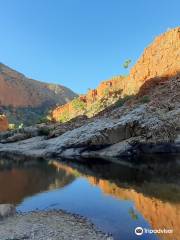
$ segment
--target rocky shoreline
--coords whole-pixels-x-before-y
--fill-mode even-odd
[[[63,124],[49,125],[38,125],[34,127],[25,128],[19,131],[14,131],[0,134],[0,157],[7,158],[17,161],[23,161],[29,159],[73,159],[85,161],[90,158],[93,159],[97,158],[110,161],[133,161],[146,154],[162,154],[167,153],[180,155],[180,149],[179,126],[180,113],[180,109],[164,112],[163,113],[163,121],[161,118],[161,114],[149,108],[148,104],[142,104],[133,109],[128,111],[123,108],[116,109],[108,119],[106,116],[99,118],[95,118],[83,123],[82,125],[73,129],[67,129],[61,133],[60,130],[64,128]],[[46,129],[46,131],[51,128],[54,130],[48,130],[48,134],[42,134],[42,128]],[[56,132],[56,136],[51,137],[52,131]]]
[[[113,237],[107,234],[103,233],[99,230],[89,221],[86,218],[60,210],[42,211],[37,211],[25,213],[16,213],[14,208],[10,205],[6,205],[0,206],[0,217],[1,215],[0,224],[0,240],[20,240],[24,239],[33,240],[51,240],[49,239],[57,240],[61,239],[68,240],[84,240],[82,239],[91,240],[113,240]]]

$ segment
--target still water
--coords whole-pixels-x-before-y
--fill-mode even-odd
[[[120,240],[134,240],[138,239],[145,240],[155,240],[159,239],[166,240],[176,240],[180,239],[180,186],[167,174],[168,170],[161,169],[160,174],[154,175],[153,169],[138,169],[117,164],[103,163],[99,163],[83,165],[68,164],[52,161],[47,164],[41,163],[33,165],[17,167],[13,167],[0,170],[0,203],[14,203],[19,211],[26,212],[34,210],[63,209],[70,212],[82,215],[88,218],[102,230],[107,232],[111,232],[115,239]],[[135,236],[134,229],[138,226],[149,229],[173,229],[173,234],[144,234],[140,236]],[[180,170],[176,167],[176,173]]]

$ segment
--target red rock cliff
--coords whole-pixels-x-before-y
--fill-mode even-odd
[[[27,78],[22,74],[0,63],[0,106],[26,107],[37,107],[43,105],[47,105],[54,106],[57,104],[64,104],[72,99],[77,95],[69,89],[63,86],[59,85],[45,83],[34,80]]]
[[[92,104],[94,102],[103,97],[106,90],[110,91],[114,91],[121,90],[121,96],[135,94],[137,94],[141,86],[150,79],[155,78],[168,77],[177,74],[180,70],[180,26],[167,32],[156,38],[152,44],[144,50],[144,52],[137,62],[131,70],[129,76],[124,78],[120,76],[107,81],[102,82],[96,89],[90,90],[88,92],[84,97],[84,101],[86,102],[87,106]],[[67,103],[67,104],[57,108],[52,111],[52,117],[54,120],[58,120],[58,118],[64,111],[68,112],[73,111],[71,102]]]
[[[6,116],[4,115],[0,115],[0,133],[2,131],[6,131],[8,128],[8,120]]]
[[[126,94],[130,93],[138,93],[139,89],[144,83],[150,79],[157,77],[168,77],[177,74],[180,70],[180,27],[171,30],[167,32],[156,38],[152,44],[144,50],[144,52],[133,68],[131,69],[129,77],[127,80],[124,91]]]

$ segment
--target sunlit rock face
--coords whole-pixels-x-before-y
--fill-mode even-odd
[[[8,128],[8,120],[6,116],[4,115],[0,115],[0,133],[2,131],[6,131]]]
[[[169,77],[176,75],[180,70],[180,27],[171,30],[157,37],[151,45],[145,49],[143,54],[131,70],[129,76],[127,80],[127,85],[125,86],[124,93],[128,94],[137,93],[142,85],[147,81],[154,78]]]
[[[72,99],[77,96],[74,92],[67,88],[63,86],[59,85],[45,83],[31,79],[1,63],[0,64],[0,111],[6,114],[8,118],[11,123],[19,124],[24,123],[24,125],[31,125],[38,122],[42,117],[46,116],[49,110],[54,107],[58,104],[60,105],[64,104]]]
[[[138,93],[141,87],[145,82],[157,80],[159,83],[162,79],[161,78],[168,80],[169,77],[174,76],[180,71],[180,28],[178,27],[161,35],[154,40],[152,44],[145,49],[144,52],[137,62],[132,68],[128,77],[118,76],[106,81],[104,81],[95,89],[89,90],[86,95],[80,97],[85,104],[88,109],[94,102],[95,102],[103,98],[107,90],[111,93],[118,91],[120,91],[120,96],[130,95]],[[64,112],[69,113],[73,112],[72,116],[77,116],[80,112],[73,110],[72,101],[62,106],[55,108],[52,112],[52,117],[54,120],[58,120],[60,115],[64,113]],[[112,96],[109,94],[109,98]]]
[[[101,82],[97,89],[90,89],[87,93],[86,95],[81,95],[79,96],[79,100],[83,102],[85,106],[85,107],[84,111],[80,111],[75,108],[73,102],[71,101],[61,106],[59,106],[52,110],[51,116],[53,120],[58,121],[60,116],[63,114],[71,113],[69,114],[73,117],[83,114],[87,113],[87,115],[91,116],[91,114],[88,114],[89,110],[91,109],[91,105],[94,103],[99,101],[103,99],[107,94],[111,96],[114,93],[122,90],[126,81],[124,81],[125,77],[120,76],[116,76],[109,80]]]
[[[54,104],[58,103],[63,104],[73,99],[77,95],[69,89],[63,86],[50,84],[30,79],[26,77],[22,74],[12,69],[1,63],[0,64],[0,106],[24,107],[36,107],[46,103],[50,104]]]

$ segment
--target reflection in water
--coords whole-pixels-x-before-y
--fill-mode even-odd
[[[95,180],[91,178],[90,180],[92,184],[98,185],[103,191],[105,194],[109,194],[114,196],[123,200],[132,200],[135,204],[136,209],[139,211],[150,224],[153,230],[154,229],[163,229],[165,228],[174,230],[174,237],[180,236],[180,203],[176,203],[164,202],[161,200],[154,198],[145,196],[144,194],[140,193],[137,192],[132,189],[125,189],[113,184],[106,180],[98,180],[100,181]],[[170,235],[167,234],[163,236],[163,239],[172,239],[172,234]],[[136,218],[136,216],[133,211],[131,212],[132,218]]]
[[[15,168],[0,171],[0,203],[13,203],[18,204],[18,210],[31,210],[36,208],[55,207],[60,208],[82,214],[92,219],[95,223],[109,231],[112,231],[116,239],[148,239],[153,240],[157,239],[154,235],[135,238],[134,231],[134,227],[141,223],[143,227],[151,227],[153,229],[173,229],[175,233],[169,234],[159,235],[159,239],[167,240],[178,239],[180,235],[180,188],[171,178],[164,180],[167,169],[161,170],[161,174],[156,175],[149,169],[139,171],[138,169],[112,164],[75,165],[67,165],[53,160],[48,166],[42,163],[34,166]],[[174,174],[177,183],[178,180],[175,171]],[[36,193],[48,191],[47,193],[38,194]],[[178,165],[175,169],[179,171]],[[109,222],[105,220],[109,217]],[[90,187],[95,185],[95,188]],[[26,197],[33,196],[30,198]]]
[[[125,174],[121,175],[121,180],[125,175],[127,180],[132,180],[131,177],[133,177],[133,183],[135,178],[141,183],[139,187],[135,186],[133,189],[126,186],[126,188],[121,186],[122,183],[117,179],[116,179],[118,183],[113,183],[110,179],[106,180],[93,176],[84,175],[92,185],[98,186],[103,192],[105,194],[111,195],[122,200],[130,200],[134,202],[136,208],[144,217],[148,222],[151,225],[152,229],[173,229],[174,234],[168,234],[160,235],[162,239],[167,239],[172,240],[173,236],[176,240],[180,235],[180,187],[174,184],[165,184],[140,181],[144,180],[142,178],[141,172],[135,175],[132,173],[137,170],[125,168],[126,170]],[[77,170],[62,164],[58,162],[52,162],[57,168],[64,169],[69,173],[77,175]],[[106,169],[105,174],[110,174],[114,179],[115,175],[110,172],[115,165],[111,166],[108,165],[108,169]],[[136,220],[138,218],[133,208],[129,210],[132,219]],[[142,193],[135,191],[134,189],[138,189],[139,191],[147,193],[152,196],[153,194],[161,198],[150,197]],[[116,172],[121,171],[123,167],[119,170],[116,166]],[[151,177],[146,175],[146,179]],[[172,201],[166,201],[166,199],[170,199]]]
[[[1,170],[0,173],[0,204],[5,203],[21,203],[22,199],[28,196],[31,196],[37,193],[48,190],[63,187],[67,185],[73,181],[75,177],[71,174],[68,174],[65,170],[61,170],[60,175],[55,168],[51,166],[47,166],[46,164],[38,164],[34,166],[17,168]]]

